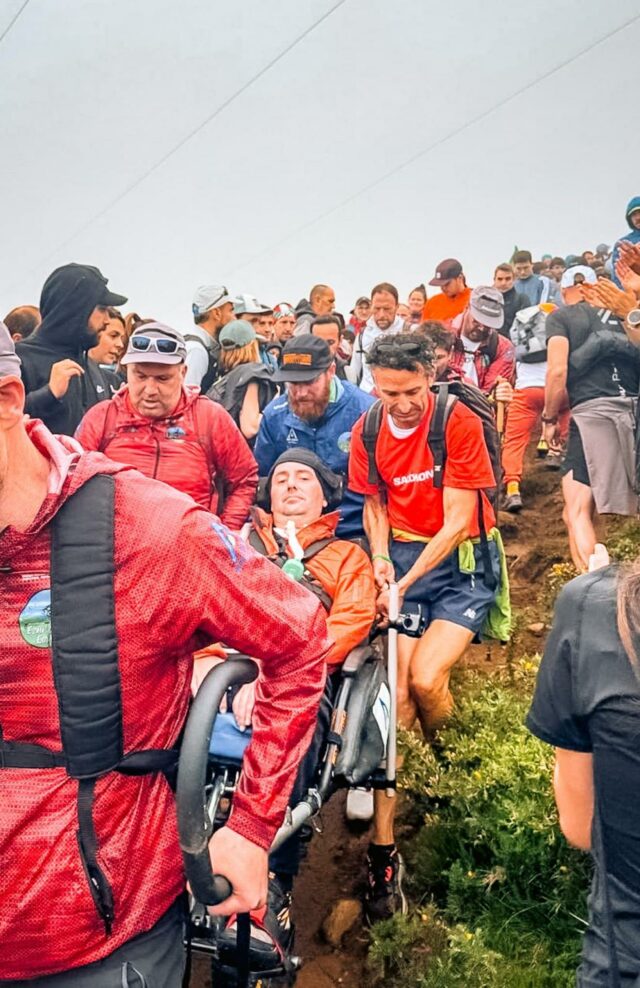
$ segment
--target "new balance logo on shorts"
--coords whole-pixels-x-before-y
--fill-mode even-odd
[[[429,480],[433,478],[433,470],[426,470],[419,473],[412,473],[393,478],[393,485],[397,487],[404,486],[413,483]]]

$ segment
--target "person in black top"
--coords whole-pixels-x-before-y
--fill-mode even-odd
[[[636,515],[639,503],[633,487],[635,471],[634,444],[635,408],[640,378],[640,351],[627,338],[621,320],[609,310],[588,304],[589,285],[574,283],[571,268],[563,275],[563,299],[566,305],[549,315],[546,326],[548,364],[543,415],[544,437],[551,446],[559,441],[558,415],[567,394],[572,413],[563,476],[564,517],[568,530],[572,558],[578,571],[585,571],[596,540],[594,517],[596,512]]]
[[[344,321],[340,315],[335,313],[315,317],[310,324],[310,333],[323,339],[327,342],[336,366],[336,376],[342,380],[347,380],[346,369],[348,361],[338,355],[344,327]]]
[[[640,983],[640,721],[640,692],[638,650],[640,639],[640,567],[638,559],[630,572],[621,574],[617,567],[609,566],[571,581],[558,598],[553,626],[538,675],[533,702],[526,721],[529,731],[556,749],[554,787],[561,828],[570,843],[593,854],[595,870],[589,902],[589,924],[584,939],[576,988],[632,988]]]
[[[56,269],[47,279],[43,287],[40,302],[42,321],[36,333],[16,345],[16,353],[20,357],[22,377],[27,394],[25,412],[32,417],[42,419],[52,433],[73,435],[85,412],[99,401],[110,399],[112,395],[112,379],[88,355],[87,351],[96,345],[98,333],[107,327],[109,320],[108,307],[124,305],[128,299],[107,289],[107,280],[96,267],[72,263]]]
[[[514,285],[515,274],[512,265],[507,263],[502,263],[497,266],[494,273],[494,287],[502,293],[504,305],[504,321],[499,333],[510,340],[510,329],[514,321],[517,312],[531,305],[528,296],[521,292],[517,291]]]

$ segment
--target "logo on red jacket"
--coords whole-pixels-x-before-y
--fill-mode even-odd
[[[49,588],[38,592],[29,599],[19,616],[19,626],[22,637],[26,643],[38,648],[51,648],[51,593]]]

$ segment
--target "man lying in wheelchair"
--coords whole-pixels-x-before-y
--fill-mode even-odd
[[[293,882],[300,864],[303,825],[337,788],[370,783],[384,756],[389,715],[389,696],[384,668],[377,651],[368,642],[375,616],[375,587],[370,559],[358,545],[335,537],[342,482],[314,453],[303,449],[285,452],[272,468],[248,533],[248,543],[317,595],[327,610],[327,625],[334,645],[327,657],[327,681],[314,738],[299,770],[289,806],[293,808],[276,838],[270,858],[268,907],[251,915],[250,970],[274,973],[288,970],[293,938],[290,912]],[[215,797],[210,808],[216,824],[222,822],[221,808],[232,794],[251,722],[257,681],[247,682],[247,663],[236,660],[240,684],[226,692],[228,713],[218,714],[210,746],[210,781]],[[215,956],[221,964],[232,969],[236,961],[237,930],[233,916],[224,929],[215,931]],[[208,738],[214,711],[203,707],[198,696],[187,730],[192,729],[202,709],[202,729]],[[232,676],[233,659],[210,674]],[[200,916],[210,931],[213,926],[200,910]],[[189,874],[189,856],[184,857]]]

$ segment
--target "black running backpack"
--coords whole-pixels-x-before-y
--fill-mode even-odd
[[[434,461],[433,487],[441,490],[446,459],[446,430],[450,415],[458,400],[481,420],[485,444],[488,450],[495,479],[497,485],[484,490],[492,506],[496,507],[498,488],[501,476],[501,454],[499,437],[492,405],[482,392],[473,385],[456,380],[448,382],[436,382],[431,386],[436,398],[427,439]],[[376,464],[375,453],[382,419],[383,405],[378,401],[365,412],[362,438],[368,459],[368,483],[383,486]]]

